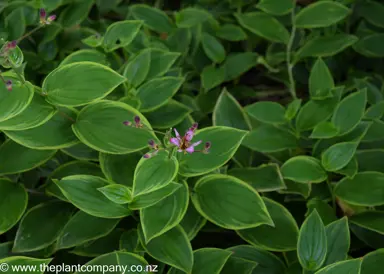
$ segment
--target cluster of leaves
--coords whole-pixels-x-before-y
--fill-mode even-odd
[[[78,264],[97,265],[155,265],[158,273],[226,274],[377,273],[382,271],[384,259],[384,96],[383,81],[384,3],[371,0],[199,0],[165,1],[79,0],[7,1],[0,2],[0,63],[2,67],[0,89],[0,265]],[[193,132],[196,147],[194,154],[187,150],[191,136],[176,140],[173,130]]]

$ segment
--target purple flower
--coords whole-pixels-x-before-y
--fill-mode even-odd
[[[41,8],[39,12],[40,16],[40,20],[42,21],[43,19],[45,22],[46,14],[46,10],[42,8],[42,10]]]
[[[13,41],[8,43],[7,45],[7,49],[9,49],[10,50],[15,48],[17,44],[17,41],[15,40]]]
[[[183,137],[182,138],[176,129],[174,129],[176,137],[172,137],[170,140],[171,143],[179,148],[177,152],[187,152],[191,154],[191,153],[195,152],[195,147],[202,143],[201,139],[199,142],[191,143],[191,141],[197,128],[197,123],[195,123],[190,129],[189,128]]]

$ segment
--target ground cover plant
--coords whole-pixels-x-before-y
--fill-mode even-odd
[[[364,274],[381,273],[384,266],[384,87],[384,3],[378,0],[193,0],[171,1],[79,0],[4,0],[0,5],[0,273],[89,273],[296,274],[307,273]]]

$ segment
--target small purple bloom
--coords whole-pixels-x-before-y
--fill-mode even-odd
[[[183,137],[182,138],[176,129],[174,129],[175,135],[177,137],[174,137],[170,138],[170,142],[177,147],[178,147],[178,152],[183,152],[191,153],[196,152],[195,147],[199,145],[203,141],[199,141],[194,143],[190,143],[193,138],[195,131],[197,128],[197,123],[195,123],[190,129],[189,128]]]
[[[125,126],[129,126],[132,125],[132,122],[128,121],[124,121],[123,123]]]
[[[6,83],[6,87],[8,91],[12,91],[12,81],[11,80],[7,80]]]
[[[148,153],[147,153],[143,155],[143,158],[147,159],[151,157],[152,156]]]
[[[134,119],[134,120],[136,124],[140,123],[140,119],[141,120],[139,116],[135,116]]]

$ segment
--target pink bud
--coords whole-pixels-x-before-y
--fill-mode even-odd
[[[7,80],[6,83],[6,87],[8,91],[12,91],[12,81],[11,80]]]
[[[139,116],[135,116],[134,119],[135,123],[138,124],[139,124],[141,120]]]
[[[46,16],[46,12],[45,9],[41,8],[43,9],[40,9],[40,18],[41,20],[45,20]]]
[[[8,49],[14,49],[16,47],[17,43],[17,41],[15,40],[13,41],[8,43],[7,46]]]
[[[130,126],[132,123],[129,121],[125,121],[122,123],[126,126]]]
[[[211,142],[206,142],[205,145],[205,149],[208,150],[211,146]]]
[[[149,140],[149,142],[148,143],[150,147],[154,148],[156,144],[155,144],[154,140]]]
[[[146,154],[145,155],[144,153],[143,158],[147,159],[151,157],[152,156],[148,153]]]
[[[52,15],[48,17],[47,20],[47,24],[49,24],[53,22],[56,18],[56,15]]]

